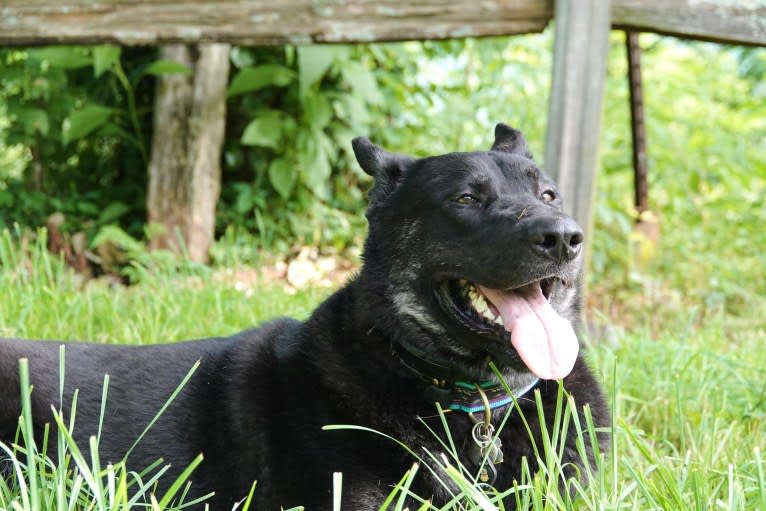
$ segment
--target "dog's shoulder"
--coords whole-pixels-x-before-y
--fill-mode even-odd
[[[289,350],[290,339],[295,337],[304,323],[293,318],[285,317],[274,319],[255,327],[246,329],[226,339],[235,345],[248,349],[254,346],[261,346],[271,351],[278,357],[285,355]]]

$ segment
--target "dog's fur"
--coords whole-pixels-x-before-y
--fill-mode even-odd
[[[162,457],[173,466],[165,481],[170,481],[200,452],[206,458],[191,477],[193,496],[215,491],[212,509],[224,509],[245,496],[256,479],[255,509],[270,509],[302,505],[312,509],[330,509],[332,472],[342,472],[344,509],[376,509],[413,461],[410,454],[379,435],[354,430],[322,431],[324,424],[348,424],[373,428],[403,442],[422,453],[423,446],[435,454],[444,450],[419,419],[440,430],[434,404],[424,399],[421,382],[392,351],[399,340],[474,381],[494,378],[486,361],[494,360],[512,387],[531,381],[530,374],[508,340],[471,331],[449,314],[438,298],[437,285],[449,279],[463,279],[496,289],[511,289],[552,275],[560,279],[550,303],[560,314],[575,323],[578,318],[581,253],[552,257],[533,235],[542,228],[578,228],[562,211],[553,182],[534,164],[520,132],[500,123],[491,151],[449,154],[420,159],[392,154],[360,137],[353,143],[360,166],[376,180],[369,196],[369,234],[365,247],[363,268],[355,278],[321,304],[305,323],[284,318],[230,337],[148,346],[116,346],[66,342],[66,387],[64,409],[67,415],[73,389],[79,389],[74,437],[83,448],[97,431],[103,374],[111,375],[100,449],[102,462],[119,460],[196,361],[201,360],[199,370],[127,460],[135,471]],[[20,413],[18,359],[28,357],[31,371],[33,416],[38,433],[51,418],[51,404],[58,408],[58,343],[8,339],[0,341],[0,440],[11,443]],[[526,455],[534,469],[532,442],[515,410],[501,432],[505,460],[498,468],[497,488],[506,489],[520,476],[521,458]],[[589,404],[597,425],[606,425],[609,416],[600,389],[580,357],[563,385],[580,406]],[[414,486],[418,495],[444,503],[450,493],[423,467]],[[451,434],[462,453],[469,444],[472,422],[464,413],[447,413]],[[541,381],[538,385],[550,430],[559,389],[556,381]],[[538,446],[541,428],[532,398],[520,402]],[[575,450],[573,427],[569,429],[563,462],[578,466],[584,462]]]

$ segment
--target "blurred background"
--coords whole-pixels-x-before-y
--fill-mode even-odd
[[[500,120],[522,129],[537,159],[542,160],[551,71],[553,32],[549,27],[543,34],[436,42],[265,48],[231,47],[220,196],[215,217],[215,242],[210,251],[210,265],[264,267],[278,263],[278,275],[295,257],[315,262],[322,254],[339,259],[341,268],[355,265],[365,232],[364,200],[370,181],[354,162],[349,140],[362,134],[393,151],[417,155],[489,148],[494,124]],[[628,324],[638,312],[662,303],[666,311],[694,304],[701,316],[718,311],[753,318],[753,307],[762,312],[766,286],[766,206],[766,50],[688,41],[648,34],[641,35],[649,175],[649,210],[641,217],[652,229],[635,229],[630,121],[624,33],[612,32],[607,69],[593,235],[589,266],[589,307],[599,315]],[[60,249],[84,256],[77,269],[90,275],[114,274],[127,283],[136,278],[131,263],[176,265],[171,255],[146,249],[153,230],[147,221],[147,168],[157,79],[186,70],[160,59],[153,48],[58,46],[0,51],[0,226],[26,237],[43,225],[55,229]]]

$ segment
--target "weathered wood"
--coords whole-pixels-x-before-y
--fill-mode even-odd
[[[602,99],[605,79],[609,29],[609,0],[557,0],[556,5],[554,58],[545,152],[544,166],[555,179],[564,198],[565,208],[578,221],[585,231],[587,241],[592,230],[592,213],[597,168]]]
[[[766,45],[766,0],[614,0],[612,0],[612,27],[634,31],[648,31],[688,38],[728,43],[755,45]]]
[[[206,262],[214,234],[216,205],[220,192],[220,164],[224,133],[225,109],[229,67],[229,44],[199,44],[198,56],[192,55],[191,47],[184,45],[164,45],[160,51],[162,58],[176,61],[195,69],[194,76],[170,75],[159,78],[154,108],[152,152],[149,168],[149,182],[147,202],[148,221],[163,226],[162,232],[152,237],[149,244],[153,248],[168,248],[178,250],[178,238],[183,238],[189,258],[194,261]]]
[[[114,43],[124,45],[152,45],[177,42],[190,43],[213,41],[250,45],[306,44],[316,42],[354,42],[429,39],[516,34],[542,31],[552,16],[554,3],[550,0],[415,0],[222,0],[151,1],[129,0],[57,0],[4,0],[0,9],[0,45],[35,45],[65,43]]]
[[[359,42],[428,39],[516,34],[541,31],[553,16],[553,2],[549,0],[420,0],[413,2],[402,0],[221,0],[152,0],[58,0],[4,0],[0,9],[0,46],[20,45],[114,43],[125,45],[152,45],[177,42],[191,43],[217,41],[248,45],[308,44],[314,42]],[[743,44],[766,45],[766,0],[613,0],[611,24],[616,28],[664,33],[683,37]]]

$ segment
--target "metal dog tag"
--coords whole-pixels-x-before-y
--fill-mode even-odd
[[[497,475],[495,465],[503,462],[502,443],[499,437],[493,437],[494,428],[491,424],[487,424],[482,421],[474,425],[472,432],[473,444],[469,447],[468,454],[469,461],[476,467],[481,467],[479,478],[480,482],[486,484],[491,485],[495,482]]]

